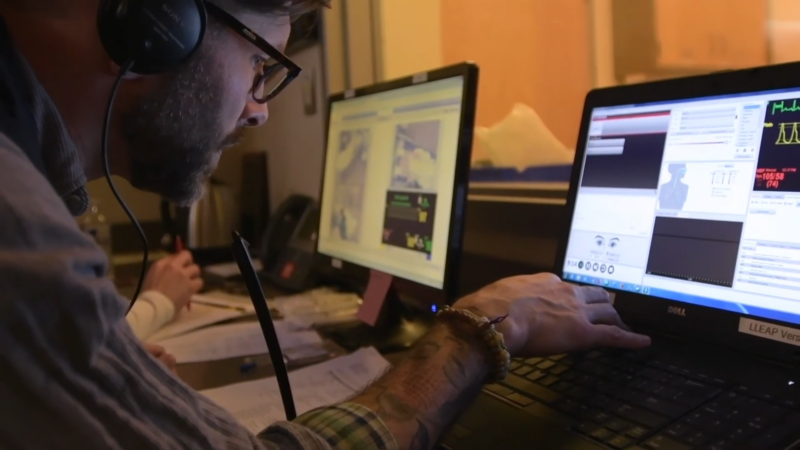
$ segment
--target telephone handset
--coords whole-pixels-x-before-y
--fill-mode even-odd
[[[263,236],[260,255],[265,274],[270,281],[279,287],[292,291],[300,291],[313,287],[314,282],[313,269],[313,259],[318,231],[319,209],[315,200],[303,195],[292,195],[282,203],[272,217]]]

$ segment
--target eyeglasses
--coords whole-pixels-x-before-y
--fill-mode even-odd
[[[230,14],[214,4],[206,0],[205,5],[208,11],[238,34],[269,56],[274,62],[265,61],[260,63],[251,89],[254,100],[258,103],[263,104],[273,99],[301,74],[302,69],[285,55]]]

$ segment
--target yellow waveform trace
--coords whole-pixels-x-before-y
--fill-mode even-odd
[[[800,144],[800,129],[798,129],[800,122],[789,122],[785,123],[780,123],[780,132],[777,140],[775,145],[796,145]],[[787,138],[787,128],[791,125],[791,131],[789,136]]]
[[[765,123],[765,127],[767,128],[771,128],[775,125],[774,124],[770,122],[766,122],[768,123]]]

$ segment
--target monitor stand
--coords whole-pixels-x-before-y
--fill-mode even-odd
[[[394,287],[391,287],[387,293],[386,304],[378,322],[374,327],[361,322],[324,326],[316,328],[323,336],[331,340],[344,349],[351,352],[363,347],[373,346],[382,354],[397,352],[408,349],[423,335],[429,330],[433,321],[433,316],[426,317],[421,313],[412,311],[401,301]]]

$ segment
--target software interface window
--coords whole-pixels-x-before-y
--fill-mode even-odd
[[[327,255],[438,288],[443,287],[453,193],[463,93],[463,77],[455,77],[377,94],[336,102],[332,104],[322,200],[319,251]]]
[[[593,111],[564,270],[567,278],[661,297],[800,323],[800,229],[800,174],[796,173],[800,154],[800,92],[775,92],[646,105],[599,108]]]

